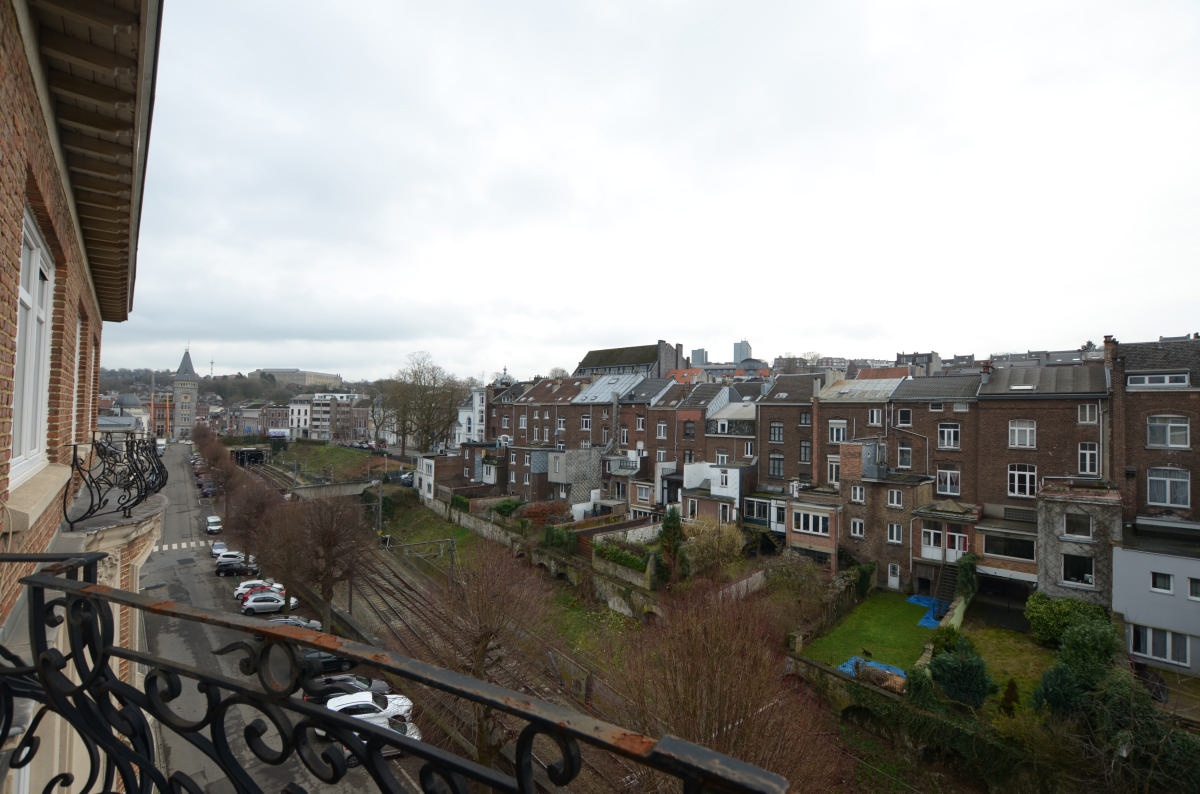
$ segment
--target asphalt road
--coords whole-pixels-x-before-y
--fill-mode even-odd
[[[205,611],[234,613],[237,606],[231,594],[238,579],[215,576],[210,550],[211,539],[203,529],[205,516],[212,512],[207,500],[199,499],[189,462],[190,444],[170,444],[164,456],[170,476],[165,490],[169,503],[164,520],[163,536],[142,570],[141,589]],[[147,649],[157,656],[245,681],[236,666],[237,654],[215,656],[213,651],[245,636],[228,629],[200,623],[172,620],[148,614],[145,621]],[[281,768],[263,763],[248,749],[242,732],[247,721],[259,715],[253,710],[236,706],[227,711],[222,732],[243,767],[264,790],[278,790],[291,781],[314,793],[371,790],[375,788],[362,770],[353,770],[347,780],[334,787],[311,776],[295,754]],[[177,771],[188,774],[204,791],[219,794],[235,791],[234,785],[212,760],[173,731],[163,728],[162,769],[169,774]],[[202,697],[193,684],[185,683],[176,711],[192,719],[200,717]],[[268,734],[263,741],[276,745]]]

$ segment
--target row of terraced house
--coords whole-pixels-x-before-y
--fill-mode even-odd
[[[475,389],[460,409],[457,454],[423,459],[416,483],[424,495],[505,493],[527,501],[562,500],[578,516],[609,512],[655,518],[674,505],[686,520],[734,523],[759,533],[764,544],[812,557],[832,571],[853,562],[875,561],[878,587],[952,597],[959,557],[974,553],[983,591],[1020,604],[1035,588],[1053,597],[1074,597],[1106,605],[1125,619],[1129,653],[1148,661],[1200,674],[1200,514],[1191,501],[1190,476],[1200,465],[1189,431],[1200,411],[1200,335],[1129,344],[1108,336],[1102,348],[1086,348],[1066,361],[986,362],[958,374],[910,375],[911,367],[783,374],[719,383],[682,384],[678,367],[687,365],[665,344],[590,352],[572,376],[523,382],[506,381]]]

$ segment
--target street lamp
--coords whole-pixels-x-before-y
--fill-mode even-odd
[[[377,537],[382,536],[382,480],[372,480],[371,485],[377,487],[376,524],[376,533]]]

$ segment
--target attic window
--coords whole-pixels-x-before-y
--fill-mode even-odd
[[[1145,386],[1154,387],[1177,386],[1189,386],[1190,378],[1188,372],[1178,372],[1174,373],[1166,373],[1127,375],[1127,386]]]
[[[1009,389],[1015,391],[1030,391],[1035,390],[1036,386],[1032,384],[1013,384],[1015,385],[1010,385]]]
[[[776,395],[776,399],[785,399],[789,396],[787,392],[782,392],[777,394]]]

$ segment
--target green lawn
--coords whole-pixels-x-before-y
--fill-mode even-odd
[[[804,655],[832,666],[840,665],[855,655],[863,656],[863,649],[870,650],[872,660],[884,663],[906,670],[916,663],[932,631],[917,625],[928,609],[908,602],[904,593],[877,592],[864,601],[833,630],[810,643],[803,651]]]
[[[971,639],[986,664],[988,671],[999,686],[1001,691],[989,698],[988,704],[998,703],[1010,678],[1017,682],[1020,705],[1029,706],[1033,690],[1040,681],[1045,671],[1054,664],[1056,652],[1037,644],[1029,634],[1002,628],[995,628],[978,621],[969,619],[963,622],[962,632]]]

